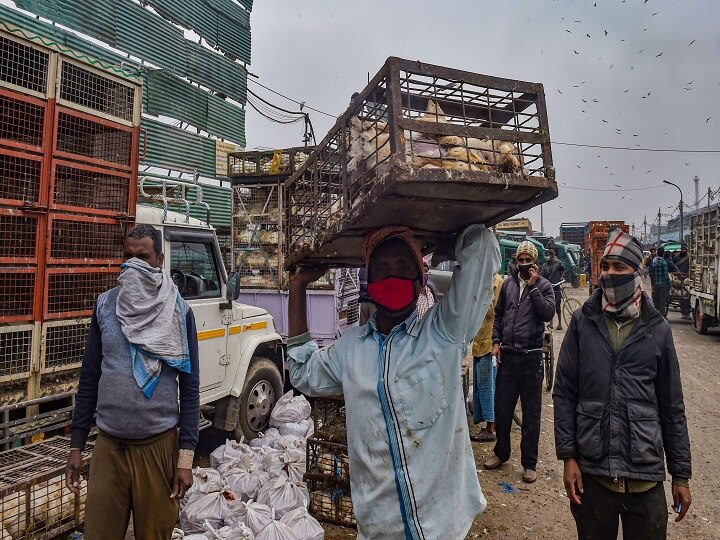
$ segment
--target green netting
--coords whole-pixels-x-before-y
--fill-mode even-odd
[[[243,104],[246,102],[246,73],[243,66],[194,42],[185,39],[182,31],[161,17],[129,0],[107,0],[90,5],[84,0],[15,0],[17,5],[32,12],[84,33],[130,54],[222,93]],[[214,40],[219,46],[222,42],[235,44],[233,55],[245,62],[250,62],[250,30],[224,17],[223,22],[215,33]]]
[[[191,173],[196,169],[201,176],[210,177],[215,177],[215,142],[208,138],[147,118],[143,118],[141,126],[144,130],[141,137],[141,149],[145,144],[145,140],[147,136],[147,157],[142,161],[142,165],[154,166],[162,168]]]
[[[148,5],[152,7],[163,17],[179,25],[197,32],[211,45],[245,62],[249,62],[251,46],[249,13],[233,2],[218,2],[211,0],[146,0]]]
[[[244,146],[245,142],[244,131],[245,111],[241,108],[221,99],[166,72],[159,70],[152,70],[148,74],[146,111],[150,114],[167,116],[184,121],[211,134]]]

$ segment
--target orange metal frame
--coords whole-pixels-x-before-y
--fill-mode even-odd
[[[46,293],[43,299],[43,320],[62,319],[76,317],[86,317],[92,315],[92,309],[74,311],[58,312],[52,313],[48,312],[49,288],[49,284],[50,276],[60,274],[119,274],[120,267],[72,267],[70,268],[47,268],[44,285]],[[99,292],[106,292],[104,290]]]
[[[46,141],[48,119],[52,118],[49,114],[48,101],[43,100],[38,98],[29,96],[5,89],[0,88],[0,96],[4,96],[14,100],[32,104],[42,107],[44,110],[43,122],[44,124],[42,145],[38,146],[11,140],[12,139],[0,139],[0,144],[26,151],[39,153],[43,151],[44,145]]]
[[[67,221],[72,221],[86,223],[96,223],[114,225],[121,227],[125,224],[122,220],[86,216],[81,216],[69,214],[51,212],[48,219],[46,251],[46,261],[48,265],[118,265],[123,262],[123,257],[111,258],[54,258],[52,255],[52,230],[54,222],[58,220]]]

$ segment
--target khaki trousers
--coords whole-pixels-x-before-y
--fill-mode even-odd
[[[179,509],[178,502],[170,498],[178,453],[177,430],[173,429],[149,439],[137,440],[117,439],[101,432],[97,438],[90,464],[85,514],[84,540],[124,540],[132,512],[135,540],[169,540],[178,518]]]

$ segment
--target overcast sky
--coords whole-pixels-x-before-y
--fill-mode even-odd
[[[720,0],[533,0],[429,2],[421,1],[256,0],[251,19],[253,46],[251,71],[268,87],[336,116],[344,111],[353,92],[363,89],[369,75],[374,75],[390,55],[491,75],[544,83],[552,142],[668,149],[720,150]],[[552,145],[560,196],[544,206],[545,231],[557,235],[560,222],[599,219],[623,219],[640,227],[646,214],[649,222],[657,218],[658,206],[669,215],[677,205],[678,191],[670,186],[657,187],[664,178],[682,185],[686,204],[694,203],[693,175],[699,175],[701,198],[708,188],[720,189],[720,153],[643,152]],[[249,108],[247,118],[247,148],[300,146],[302,130],[300,125],[283,126],[270,123]],[[334,118],[310,112],[319,141],[334,123]],[[248,87],[270,101],[290,109],[298,107],[250,82]],[[525,213],[539,230],[541,213],[535,209]],[[636,191],[586,191],[571,188],[596,189],[640,189]]]

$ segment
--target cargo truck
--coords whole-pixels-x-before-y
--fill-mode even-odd
[[[718,300],[719,290],[718,277],[720,273],[720,206],[708,207],[704,212],[691,216],[689,249],[690,257],[690,301],[695,323],[695,330],[700,334],[705,334],[710,327],[720,326],[720,304]]]

